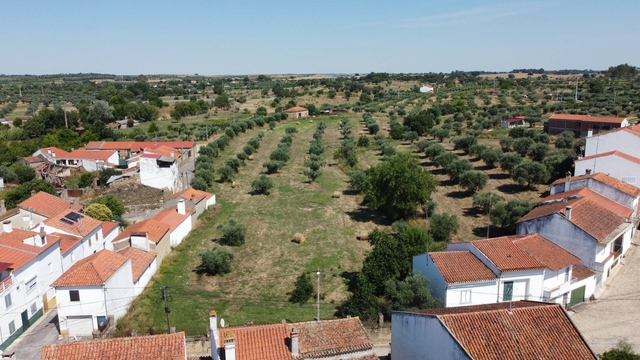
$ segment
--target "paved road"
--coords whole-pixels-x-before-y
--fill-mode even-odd
[[[586,303],[575,307],[575,313],[570,316],[585,338],[587,342],[598,355],[616,346],[619,340],[627,338],[633,345],[636,352],[640,351],[640,332],[637,328],[640,324],[640,291],[638,287],[638,279],[640,279],[640,232],[638,232],[632,242],[631,248],[627,254],[621,266],[615,268],[616,273],[606,281],[600,295],[596,294],[597,300],[591,303]]]
[[[41,359],[42,346],[47,344],[56,343],[60,335],[57,326],[58,321],[57,316],[57,310],[53,309],[46,314],[41,318],[23,334],[10,346],[3,353],[10,354],[15,351],[17,359],[22,359],[37,360]]]

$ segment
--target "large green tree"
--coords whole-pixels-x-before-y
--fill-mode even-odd
[[[367,170],[367,175],[364,187],[364,203],[373,210],[381,210],[393,219],[407,218],[415,214],[419,206],[428,202],[432,193],[436,188],[437,181],[431,173],[421,167],[417,160],[410,153],[399,153],[389,159],[389,160]]]

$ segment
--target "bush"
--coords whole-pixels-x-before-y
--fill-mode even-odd
[[[432,160],[435,166],[440,167],[444,167],[453,162],[457,160],[458,160],[458,156],[454,153],[448,152],[445,151],[434,158]]]
[[[434,240],[440,242],[449,242],[451,239],[451,234],[456,234],[459,229],[459,223],[456,215],[450,215],[446,213],[440,214],[435,214],[431,217],[430,224],[430,232]]]
[[[93,203],[88,206],[85,210],[84,214],[94,219],[101,221],[111,221],[113,217],[111,210],[106,206],[102,204],[98,203]]]
[[[505,198],[495,193],[490,192],[486,192],[481,194],[477,194],[473,196],[473,207],[477,207],[481,212],[485,214],[489,214],[493,206],[499,202],[503,201]]]
[[[514,141],[513,146],[514,151],[518,153],[522,157],[526,156],[529,151],[530,148],[534,145],[534,141],[530,138],[526,137],[524,138],[519,138]]]
[[[572,147],[575,138],[575,134],[571,131],[565,131],[557,135],[555,145],[556,148],[566,148],[568,149]]]
[[[350,179],[349,182],[349,188],[354,191],[358,193],[360,193],[363,191],[365,182],[366,182],[366,173],[362,171],[358,170],[352,170],[349,174]]]
[[[118,219],[125,213],[125,209],[123,205],[118,198],[113,195],[109,194],[102,197],[97,197],[91,200],[90,204],[97,203],[102,204],[108,207],[112,213],[114,219]]]
[[[446,152],[445,148],[441,145],[436,143],[431,143],[430,145],[425,148],[424,152],[427,157],[432,161],[438,156]]]
[[[524,200],[512,199],[507,202],[501,201],[495,204],[491,210],[490,215],[491,223],[497,225],[498,225],[504,229],[510,230],[514,230],[516,222],[534,208],[535,203],[528,200]]]
[[[494,168],[496,163],[499,163],[503,155],[502,151],[498,149],[490,148],[485,149],[481,152],[480,157],[484,163],[488,166],[492,168]]]
[[[320,155],[324,152],[324,148],[322,144],[318,141],[312,141],[308,151],[309,154]]]
[[[235,173],[234,169],[228,166],[223,166],[225,167],[220,168],[217,172],[220,177],[219,180],[221,182],[232,182],[234,177]]]
[[[240,172],[239,171],[239,168],[241,164],[242,163],[240,159],[236,158],[230,158],[225,161],[226,166],[230,168],[236,173]]]
[[[0,166],[0,178],[3,178],[4,182],[7,183],[12,183],[16,184],[20,182],[18,177],[13,170],[8,167],[4,166]]]
[[[267,173],[270,174],[276,173],[279,169],[285,165],[285,163],[281,161],[276,161],[273,160],[263,163],[263,167],[267,169]]]
[[[506,153],[508,154],[504,154],[500,160],[500,166],[502,170],[511,173],[516,166],[521,163],[523,159],[520,155],[513,153]]]
[[[270,160],[275,161],[279,161],[285,163],[289,160],[290,156],[288,152],[282,148],[279,147],[271,153],[270,158]]]
[[[379,125],[376,123],[370,123],[372,124],[368,124],[367,127],[368,130],[371,135],[376,135],[380,129]]]
[[[458,149],[462,150],[466,153],[468,154],[469,152],[470,147],[476,144],[477,144],[477,138],[473,136],[466,136],[459,138],[453,139],[454,144],[454,150],[458,150]]]
[[[441,301],[432,295],[429,288],[429,282],[427,278],[419,274],[412,275],[403,280],[388,280],[385,285],[385,292],[384,296],[387,301],[387,314],[391,311],[410,311],[414,310],[435,308],[440,307]]]
[[[534,145],[530,148],[528,152],[528,156],[534,161],[538,161],[539,162],[543,161],[549,152],[550,149],[548,145],[543,143],[539,143]]]
[[[550,175],[545,166],[538,162],[526,160],[522,162],[513,169],[512,173],[512,177],[514,181],[521,185],[525,185],[530,188],[538,184],[546,183],[549,179]]]
[[[27,165],[21,164],[15,164],[11,166],[11,170],[14,172],[17,177],[20,184],[30,181],[34,179],[36,175],[34,169]]]
[[[204,191],[208,190],[209,185],[208,187],[207,181],[202,178],[198,177],[193,177],[190,182],[190,186],[195,189],[197,190]]]
[[[262,194],[269,195],[271,190],[274,186],[274,181],[265,175],[261,175],[259,178],[254,180],[251,184],[253,192],[258,194]]]
[[[214,275],[230,273],[232,269],[231,268],[231,263],[234,258],[234,256],[232,252],[219,248],[214,249],[206,250],[200,253],[201,263],[197,270],[213,276]]]
[[[474,193],[484,188],[487,183],[489,178],[487,174],[481,171],[467,171],[460,175],[459,181],[462,187]]]
[[[464,173],[473,169],[472,164],[468,160],[464,159],[458,159],[445,165],[445,169],[449,176],[452,181],[457,182],[460,180],[460,176]]]
[[[358,138],[357,146],[360,147],[365,147],[365,148],[370,146],[370,138],[366,136],[363,135]]]
[[[298,132],[296,127],[290,126],[285,128],[285,133],[288,134],[293,134]]]
[[[42,191],[48,193],[52,195],[58,196],[56,191],[53,185],[45,180],[35,179],[20,185],[15,188],[8,190],[5,194],[5,204],[7,209],[11,209],[17,206],[21,202],[27,199],[31,196],[31,192],[33,191],[37,192]]]
[[[298,303],[302,304],[307,302],[314,294],[314,289],[311,281],[309,275],[303,272],[296,280],[295,287],[290,296],[289,301],[294,303]]]
[[[220,230],[223,234],[222,243],[232,246],[239,246],[244,244],[247,230],[247,226],[243,224],[239,223],[234,219],[230,219],[225,223],[219,224],[216,229]]]
[[[79,187],[83,188],[91,186],[94,176],[94,174],[90,172],[84,172],[80,177],[78,181],[78,183]]]

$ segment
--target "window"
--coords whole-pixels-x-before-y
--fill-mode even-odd
[[[50,274],[53,273],[53,266],[51,262],[48,263],[49,272]]]
[[[513,296],[513,282],[505,282],[503,285],[503,301],[511,301]]]
[[[79,290],[70,290],[69,293],[70,297],[70,301],[75,302],[76,302],[80,301]]]
[[[92,245],[92,239],[90,236],[88,239],[88,244],[90,248]]]
[[[467,303],[471,303],[471,290],[464,290],[466,291],[461,291],[461,298],[460,303],[463,304]]]
[[[7,294],[4,299],[5,299],[5,305],[7,309],[11,307],[12,305],[12,301],[11,294]]]
[[[11,334],[15,333],[16,329],[14,320],[13,322],[12,320],[9,324],[9,333]]]
[[[36,302],[32,303],[31,308],[30,306],[31,316],[32,316],[38,311]]]
[[[33,277],[33,278],[26,282],[25,287],[26,287],[25,292],[26,290],[26,294],[30,294],[32,292],[37,288],[37,277]]]
[[[73,263],[75,260],[75,256],[73,252],[72,251],[70,258]]]
[[[40,237],[41,241],[41,245],[45,245],[46,243],[46,238],[44,235]]]

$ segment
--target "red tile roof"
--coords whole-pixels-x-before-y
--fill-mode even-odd
[[[519,302],[474,306],[437,309],[429,314],[438,318],[462,347],[466,350],[473,359],[495,360],[538,359],[573,360],[580,359],[598,359],[560,305],[519,301]]]
[[[501,272],[526,270],[533,269],[542,269],[546,266],[541,263],[517,246],[507,237],[499,237],[490,239],[473,241],[472,244],[484,254]]]
[[[159,142],[151,141],[145,142],[123,141],[108,142],[100,141],[94,141],[89,143],[84,147],[89,150],[132,150],[136,151],[147,148],[155,148],[159,146],[166,146],[178,149],[189,149],[195,147],[195,142],[191,141],[157,141]]]
[[[69,159],[78,159],[99,160],[106,161],[116,153],[115,151],[102,151],[98,150],[91,151],[83,149],[78,149],[69,153]]]
[[[195,210],[190,208],[186,208],[185,214],[179,214],[176,207],[162,211],[151,218],[169,226],[171,232],[175,231],[180,225],[186,221],[191,221],[190,219],[191,215],[195,213]]]
[[[540,200],[541,203],[552,201],[555,201],[567,198],[586,198],[603,207],[623,217],[628,218],[632,215],[633,209],[627,207],[604,196],[588,188],[579,189],[552,195]]]
[[[578,281],[585,279],[594,275],[596,273],[592,271],[583,265],[581,264],[577,264],[573,266],[572,275]]]
[[[581,121],[588,122],[611,123],[620,124],[626,119],[619,117],[609,117],[599,116],[583,115],[561,114],[554,114],[550,116],[550,120],[558,120]]]
[[[175,159],[179,159],[182,153],[180,150],[171,147],[165,146],[157,146],[159,147],[144,149],[145,153],[150,154],[148,153],[153,154],[172,157]]]
[[[125,256],[105,249],[98,252],[78,261],[53,282],[52,287],[65,287],[88,286],[99,286],[104,285],[107,280],[130,259]]]
[[[325,320],[318,322],[308,322],[289,324],[275,324],[244,327],[230,327],[219,329],[220,337],[220,347],[223,347],[224,339],[231,334],[235,335],[236,347],[236,358],[246,360],[273,360],[294,359],[288,347],[288,343],[292,329],[296,329],[299,334],[299,358],[319,358],[351,354],[354,359],[367,359],[367,357],[358,357],[352,353],[373,351],[373,344],[368,337],[358,317],[353,318]]]
[[[15,270],[19,269],[34,259],[40,254],[53,246],[59,246],[60,236],[40,234],[35,232],[18,229],[14,229],[10,232],[4,232],[0,234],[0,262],[11,264],[11,268]],[[37,237],[36,241],[38,241],[42,235],[46,235],[46,244],[43,246],[38,246],[26,244],[23,241],[30,238]]]
[[[235,336],[236,359],[251,360],[275,360],[294,359],[290,351],[286,342],[290,336],[290,330],[287,324],[273,324],[271,325],[264,325],[241,327],[229,327],[219,329],[220,339],[220,347],[224,346],[223,342],[226,337],[232,334]]]
[[[566,206],[572,206],[571,218],[569,221],[593,237],[599,242],[603,241],[609,235],[619,226],[625,223],[626,219],[591,200],[586,198],[570,199],[565,202],[561,201],[544,204],[540,204],[518,221],[518,223],[555,214],[565,215]]]
[[[640,164],[640,158],[635,157],[627,154],[620,151],[614,150],[615,151],[606,152],[594,155],[592,155],[576,159],[575,162],[579,162],[593,159],[597,158],[601,158],[611,156],[616,156],[620,158],[624,159],[637,164]]]
[[[122,231],[112,242],[117,242],[125,239],[129,239],[132,233],[146,233],[149,239],[150,240],[157,243],[164,237],[166,233],[170,231],[169,225],[164,224],[152,218],[129,226]]]
[[[285,112],[290,113],[305,111],[308,111],[308,109],[299,106],[295,106],[285,110]]]
[[[194,189],[190,187],[190,188],[172,195],[165,200],[175,199],[173,198],[181,197],[190,200],[193,196],[195,201],[196,204],[205,199],[210,199],[214,195],[207,192]]]
[[[30,163],[30,164],[44,162],[45,160],[39,155],[37,156],[28,156],[23,158],[24,161],[25,159],[25,162]]]
[[[104,221],[106,222],[102,222],[102,231],[103,237],[107,236],[109,234],[120,225],[119,224],[118,222],[110,221]]]
[[[51,217],[71,208],[71,203],[56,196],[41,191],[20,203],[18,207],[47,217]]]
[[[301,358],[317,358],[335,356],[356,352],[372,350],[374,345],[369,338],[359,318],[350,318],[297,323],[291,325],[299,332],[299,349]]]
[[[537,234],[531,234],[527,235],[523,235],[509,236],[508,238],[516,245],[538,261],[545,265],[552,270],[555,271],[574,265],[579,264],[581,260],[577,257],[555,244],[543,237]]]
[[[86,215],[74,212],[77,216],[81,216],[78,221],[74,221],[66,217],[69,214],[73,212],[69,210],[66,210],[48,218],[44,222],[44,224],[62,232],[82,237],[83,238],[97,229],[101,228],[103,222],[90,217]]]
[[[175,334],[167,334],[147,336],[101,339],[51,344],[43,346],[41,356],[42,360],[78,360],[99,359],[122,360],[182,360],[186,359],[186,352],[185,335],[183,331]]]
[[[133,277],[133,281],[137,282],[146,270],[157,256],[157,252],[146,251],[131,247],[129,247],[117,253],[131,259]]]
[[[592,137],[603,136],[612,133],[620,131],[623,131],[631,134],[636,136],[640,136],[640,128],[636,126],[630,125],[630,126],[619,128],[604,132],[601,132],[597,134],[592,135]]]
[[[526,118],[523,116],[517,116],[515,117],[510,119],[504,120],[502,120],[502,122],[511,123],[519,122],[524,120]]]
[[[443,277],[445,281],[449,284],[497,279],[496,275],[487,267],[474,255],[469,251],[448,251],[444,252],[432,252],[428,254],[431,258]]]
[[[42,153],[49,155],[55,159],[64,159],[68,158],[69,154],[70,153],[62,149],[55,147],[48,147],[46,148],[41,148]]]
[[[592,179],[596,181],[609,186],[624,193],[635,197],[640,196],[640,188],[634,186],[621,181],[606,174],[602,173],[598,173],[594,174],[572,177],[571,180],[572,182],[577,181],[588,179]],[[562,178],[553,182],[551,185],[557,185],[563,183],[567,180]]]
[[[64,255],[83,239],[81,237],[72,235],[55,232],[51,234],[60,237],[61,241],[60,242],[60,251],[62,255]]]

